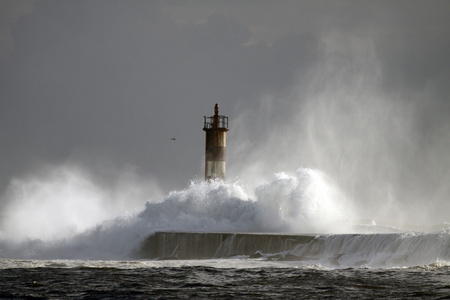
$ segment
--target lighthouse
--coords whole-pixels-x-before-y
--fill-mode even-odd
[[[228,130],[228,116],[219,115],[219,107],[216,102],[214,109],[214,116],[208,117],[204,115],[204,125],[203,129],[206,133],[205,154],[205,180],[220,178],[225,181],[226,173],[226,133]]]

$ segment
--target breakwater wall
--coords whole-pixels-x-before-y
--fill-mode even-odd
[[[239,255],[253,255],[258,252],[265,253],[280,253],[286,251],[292,250],[297,246],[310,243],[317,236],[313,235],[276,234],[242,233],[205,233],[183,232],[156,232],[145,239],[134,255],[139,258],[150,259],[193,259],[216,258],[224,258]]]
[[[447,229],[441,232],[429,233],[410,232],[396,233],[342,234],[314,235],[251,233],[203,233],[181,232],[158,232],[147,237],[134,254],[135,258],[150,259],[192,259],[227,258],[241,255],[253,258],[261,257],[265,259],[278,260],[299,261],[307,265],[320,265],[332,268],[365,267],[382,268],[450,265],[450,233]]]

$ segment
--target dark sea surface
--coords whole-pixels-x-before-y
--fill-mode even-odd
[[[366,299],[392,298],[399,299],[450,299],[450,267],[438,265],[395,269],[328,269],[317,266],[296,266],[294,262],[269,262],[261,260],[243,259],[221,259],[223,260],[165,261],[66,261],[62,260],[52,261],[33,261],[3,260],[0,272],[0,298],[32,298],[55,299],[67,298],[80,299],[98,298],[131,299],[149,299],[217,298],[274,299],[313,299],[317,298]]]

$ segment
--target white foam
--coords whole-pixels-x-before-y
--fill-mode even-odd
[[[2,237],[15,242],[27,240],[36,240],[51,241],[71,238],[88,230],[100,223],[115,217],[130,215],[138,209],[142,209],[147,197],[161,195],[155,184],[150,181],[145,181],[146,187],[141,181],[132,170],[127,168],[114,173],[109,180],[115,183],[107,186],[101,184],[100,180],[79,166],[68,163],[57,166],[47,166],[35,173],[22,178],[13,179],[1,201],[7,203],[2,212],[0,231]]]
[[[157,231],[242,232],[260,232],[333,234],[296,250],[292,253],[306,258],[304,265],[320,265],[326,267],[346,267],[350,266],[393,267],[447,263],[449,259],[449,232],[445,230],[438,234],[410,234],[388,233],[357,236],[350,234],[339,234],[366,230],[373,232],[381,228],[383,233],[389,231],[389,227],[381,227],[372,221],[365,226],[354,227],[358,224],[352,209],[343,193],[320,171],[300,168],[295,174],[278,173],[269,181],[261,183],[254,191],[248,192],[237,183],[217,181],[209,182],[193,181],[185,189],[173,191],[158,201],[154,198],[134,213],[127,213],[108,219],[106,213],[101,211],[105,193],[94,181],[84,180],[82,176],[64,177],[50,184],[38,185],[39,181],[31,181],[21,187],[26,187],[16,203],[16,208],[32,212],[35,208],[36,215],[25,215],[19,210],[11,210],[0,239],[0,256],[12,258],[69,259],[125,259],[150,234]],[[83,228],[79,228],[74,231],[68,230],[74,223],[74,218],[86,210],[90,210]],[[36,216],[42,218],[47,214],[56,214],[47,220],[52,231],[39,230]],[[20,228],[21,236],[15,235],[14,228]],[[90,202],[96,203],[97,208],[91,209]],[[61,202],[53,207],[55,199]],[[48,202],[49,197],[54,200]]]
[[[161,231],[192,231],[281,232],[304,233],[314,231],[318,233],[335,232],[339,230],[336,224],[344,224],[351,212],[347,211],[341,197],[320,172],[308,169],[300,169],[294,174],[290,175],[283,173],[276,174],[272,180],[259,186],[255,191],[256,199],[251,199],[239,184],[219,181],[212,182],[194,181],[185,189],[173,191],[159,201],[148,201],[140,213],[130,213],[108,220],[108,216],[115,216],[105,208],[107,201],[105,192],[91,181],[75,172],[58,173],[54,180],[46,181],[29,180],[18,185],[13,194],[16,198],[4,225],[3,237],[7,241],[14,241],[18,246],[13,248],[22,248],[28,250],[11,250],[15,255],[34,256],[78,257],[104,257],[125,255],[140,241],[152,232]],[[12,249],[6,241],[3,250]]]
[[[260,185],[255,191],[256,199],[250,199],[242,187],[235,183],[226,183],[219,181],[208,183],[202,181],[194,182],[185,190],[171,192],[161,203],[146,203],[146,209],[138,216],[146,225],[150,231],[203,231],[218,232],[222,231],[235,232],[258,232],[319,233],[344,232],[350,229],[349,220],[353,218],[353,212],[346,205],[345,200],[331,184],[327,182],[325,176],[318,171],[307,169],[300,169],[293,175],[279,173],[275,175],[272,181]]]

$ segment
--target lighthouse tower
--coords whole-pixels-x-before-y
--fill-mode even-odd
[[[214,115],[210,117],[204,116],[204,125],[203,129],[206,133],[205,156],[205,180],[220,178],[225,181],[226,173],[226,133],[228,130],[228,116],[219,115],[219,108],[218,104],[215,104]]]

